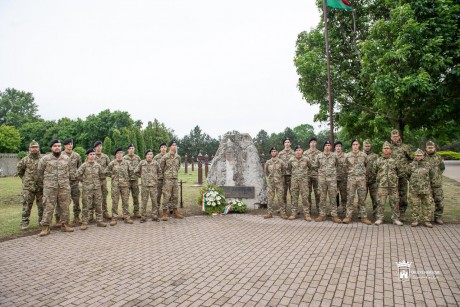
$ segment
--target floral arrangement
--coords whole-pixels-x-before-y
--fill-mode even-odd
[[[245,213],[247,209],[247,206],[241,200],[235,199],[233,200],[229,200],[228,202],[228,206],[227,206],[225,211],[223,212],[227,211],[227,207],[230,206],[227,213],[231,211],[233,212],[240,213]]]
[[[205,186],[200,189],[200,195],[197,199],[197,204],[201,205],[202,211],[210,215],[214,213],[222,213],[226,207],[227,203],[223,194],[222,190],[218,187],[214,185],[208,184],[210,185]]]

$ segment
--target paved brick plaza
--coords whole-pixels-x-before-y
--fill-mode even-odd
[[[340,225],[329,222],[318,223],[299,220],[291,222],[276,218],[268,220],[252,215],[230,215],[214,217],[199,216],[166,222],[129,225],[122,224],[104,229],[91,226],[86,232],[80,231],[69,234],[53,231],[51,235],[43,238],[36,235],[0,243],[0,306],[13,306],[144,306],[298,306],[316,305],[349,306],[354,305],[451,306],[460,304],[460,225],[436,226],[432,228],[385,225],[379,227],[354,223],[350,225]],[[396,263],[403,260],[412,262],[410,279],[404,282],[400,280]]]

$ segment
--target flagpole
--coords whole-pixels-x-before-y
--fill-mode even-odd
[[[332,145],[333,147],[334,145],[334,135],[333,116],[333,112],[332,89],[331,79],[330,64],[330,56],[329,47],[328,30],[327,11],[326,0],[323,0],[323,10],[325,29],[326,54],[327,64],[328,89],[329,109],[329,116],[330,122],[329,120],[330,128],[330,141]]]

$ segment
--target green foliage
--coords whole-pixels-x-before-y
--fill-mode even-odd
[[[29,152],[24,151],[20,151],[18,154],[18,158],[19,160],[25,157],[28,153]]]
[[[41,118],[37,115],[38,107],[34,102],[34,98],[32,93],[21,91],[12,88],[8,88],[3,92],[0,91],[0,125],[4,125],[13,126],[18,129],[26,123],[35,121]]]
[[[207,153],[210,156],[215,154],[218,148],[219,144],[217,140],[212,138],[207,134],[202,132],[201,128],[199,126],[195,126],[195,128],[190,131],[189,135],[184,136],[178,143],[180,153],[183,155],[187,154],[189,156],[197,156],[201,152],[203,156]]]
[[[113,149],[112,141],[110,137],[106,136],[103,142],[102,147],[102,152],[109,156],[109,157],[112,156],[115,149],[114,147]]]
[[[214,190],[220,194],[223,194],[223,189],[218,186],[214,184],[209,183],[202,186],[199,191],[199,194],[196,199],[196,203],[201,206],[203,198],[203,194],[207,192],[209,190]]]
[[[444,160],[460,160],[460,152],[444,151],[439,151],[438,154],[442,156]]]
[[[0,128],[0,153],[13,153],[18,151],[20,147],[21,139],[20,133],[19,132],[15,127],[6,125],[1,125]]]
[[[241,200],[235,199],[236,200],[231,200],[227,202],[229,203],[227,204],[232,205],[230,213],[245,213],[247,210],[247,205],[242,202]]]
[[[74,148],[73,147],[73,151],[74,151],[80,155],[83,162],[84,161],[86,160],[86,150],[82,147],[78,146]]]
[[[213,206],[207,206],[205,209],[205,213],[209,215],[215,214],[219,214],[223,212],[225,208],[225,206],[217,206],[211,207]]]

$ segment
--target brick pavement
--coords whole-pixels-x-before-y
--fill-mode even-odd
[[[350,306],[354,305],[377,306],[450,306],[460,304],[460,225],[436,226],[432,229],[423,228],[399,227],[386,224],[379,227],[354,223],[350,225],[296,221],[290,222],[276,218],[268,220],[252,215],[231,215],[214,217],[200,216],[166,222],[129,225],[122,224],[104,229],[91,226],[86,232],[64,233],[53,231],[51,235],[43,238],[36,235],[0,243],[0,306],[255,306]],[[400,281],[396,262],[402,260],[413,262],[411,279],[405,282]],[[435,277],[428,279],[419,271],[440,271]]]

